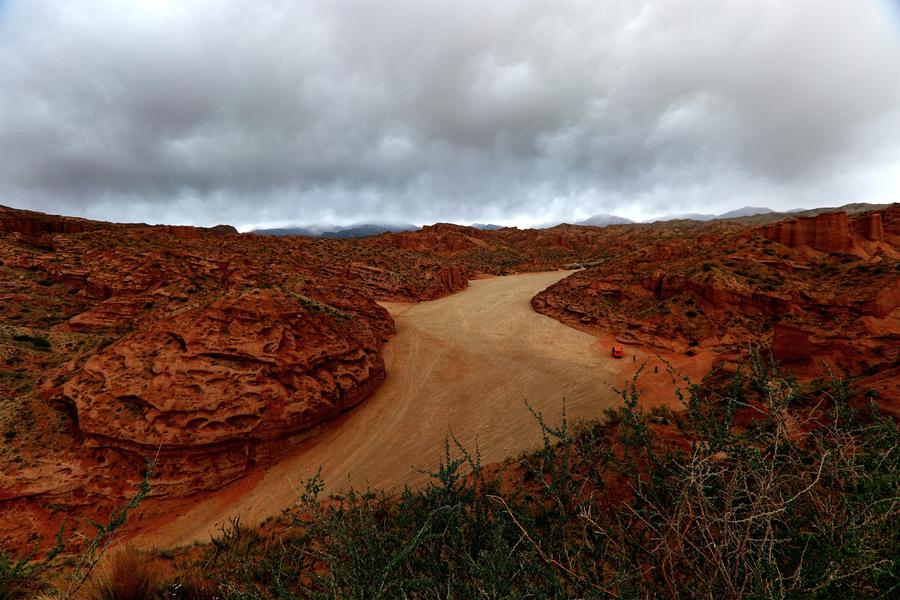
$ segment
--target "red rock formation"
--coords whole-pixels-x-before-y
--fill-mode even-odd
[[[803,377],[823,374],[823,361],[835,368],[854,372],[878,370],[900,358],[900,279],[896,274],[898,254],[891,231],[899,220],[900,207],[891,207],[848,220],[843,213],[785,221],[763,229],[767,238],[785,243],[785,248],[760,239],[752,227],[715,233],[701,232],[695,239],[654,239],[648,234],[642,244],[633,246],[597,266],[576,273],[537,295],[531,302],[535,309],[577,327],[614,333],[622,342],[666,350],[685,350],[696,346],[713,348],[723,356],[735,353],[747,341],[771,342],[776,358],[792,364]],[[820,250],[851,249],[835,255],[812,253],[811,247]]]
[[[234,235],[238,233],[234,227],[229,225],[219,225],[208,228],[203,228],[187,226],[181,226],[162,225],[154,227],[154,230],[163,232],[179,239],[190,240],[196,240],[200,239],[205,235],[216,235],[220,236],[227,235]]]
[[[797,248],[804,246],[823,252],[845,252],[853,249],[853,240],[846,212],[833,212],[811,217],[801,217],[768,225],[762,228],[763,236],[791,248]]]
[[[570,240],[563,231],[554,232],[554,233],[551,239],[551,244],[569,250],[573,250],[572,245]]]
[[[384,234],[385,239],[390,241],[396,248],[418,252],[433,252],[443,256],[448,256],[470,251],[487,245],[484,239],[484,232],[475,228],[439,223],[434,225],[423,227],[420,231],[391,234]]]
[[[113,224],[72,217],[64,217],[11,208],[0,206],[0,234],[18,233],[31,238],[36,238],[47,234],[68,233],[76,233],[116,227],[121,227]]]
[[[172,448],[217,445],[248,439],[274,439],[305,429],[360,402],[383,381],[386,372],[378,352],[382,340],[365,321],[311,299],[269,289],[230,294],[208,306],[191,309],[157,321],[149,328],[128,336],[90,358],[79,373],[64,386],[62,398],[74,406],[81,432],[112,445]]]
[[[461,271],[458,267],[455,266],[442,269],[437,273],[436,278],[440,284],[438,296],[448,295],[465,289],[467,283]]]
[[[850,222],[851,228],[853,235],[861,237],[869,241],[880,242],[884,241],[884,229],[881,213],[869,213],[860,218],[855,219]]]
[[[765,226],[761,230],[764,237],[792,248],[809,248],[819,252],[852,254],[868,260],[879,253],[894,258],[900,257],[896,249],[897,243],[895,230],[898,226],[895,209],[887,209],[886,214],[891,218],[886,229],[882,212],[872,212],[850,218],[842,211],[827,213],[812,217],[802,217]]]
[[[802,328],[792,325],[778,322],[774,327],[771,348],[774,358],[788,365],[809,361],[814,353],[815,347],[810,338],[810,332]]]
[[[864,313],[870,315],[880,318],[884,318],[897,311],[900,306],[900,277],[880,288],[873,299],[864,306]]]
[[[123,329],[131,325],[136,317],[152,304],[146,296],[121,296],[111,298],[93,307],[89,310],[72,317],[68,320],[68,324],[76,331],[87,331],[109,329]]]

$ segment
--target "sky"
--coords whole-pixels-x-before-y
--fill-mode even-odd
[[[900,2],[896,0],[438,0],[191,0],[0,0],[0,205],[113,221],[207,225],[229,223],[243,229],[301,224],[485,222],[522,226],[613,213],[638,221],[681,212],[718,213],[748,205],[779,209],[900,201]]]

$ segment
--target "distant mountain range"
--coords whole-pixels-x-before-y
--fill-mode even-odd
[[[663,222],[681,220],[689,220],[702,222],[727,219],[740,219],[743,223],[760,224],[774,221],[790,216],[810,216],[836,210],[844,210],[850,213],[876,209],[887,205],[857,203],[836,207],[809,209],[796,209],[784,211],[775,211],[766,207],[745,207],[719,214],[687,213],[668,215],[652,222]],[[288,236],[293,235],[332,238],[351,238],[372,236],[387,232],[395,232],[415,231],[421,228],[411,224],[358,224],[347,226],[324,225],[314,226],[296,226],[284,228],[262,229],[255,230],[251,233],[273,236]],[[600,213],[580,221],[574,221],[573,225],[603,227],[611,225],[634,224],[632,220],[612,214]],[[488,231],[502,229],[504,225],[475,223],[471,227]],[[532,229],[547,229],[563,224],[561,220],[533,226]]]
[[[888,204],[853,203],[845,205],[832,207],[822,207],[811,209],[802,208],[778,211],[763,207],[746,207],[717,215],[693,214],[674,215],[657,219],[656,222],[669,221],[681,219],[685,220],[706,221],[726,219],[735,219],[746,224],[759,225],[778,221],[782,219],[793,217],[810,217],[829,212],[843,211],[849,214],[855,214],[885,208],[892,205]]]
[[[481,230],[491,231],[501,229],[505,227],[501,225],[491,224],[474,223],[470,226]]]
[[[594,215],[584,220],[576,222],[577,225],[604,227],[609,225],[626,224],[630,224],[634,222],[629,219],[610,214],[603,213]]]
[[[634,221],[616,215],[605,213],[600,213],[583,220],[569,223],[575,225],[603,227],[610,225],[625,224],[632,224]],[[532,229],[548,229],[566,223],[565,221],[554,221],[533,226]]]
[[[744,218],[757,215],[776,214],[774,210],[764,207],[752,207],[748,206],[720,214],[688,213],[669,215],[653,220],[657,222],[680,220],[707,221],[722,219]],[[610,225],[631,224],[636,222],[613,214],[601,213],[588,218],[570,223],[575,225],[603,227]],[[535,226],[534,229],[547,229],[561,224],[564,222],[551,222]]]
[[[417,231],[420,227],[410,224],[354,224],[356,225],[344,226],[325,225],[319,226],[296,226],[283,228],[261,229],[253,230],[252,233],[270,236],[302,236],[332,238],[351,238],[372,236],[387,232]]]
[[[388,232],[396,233],[410,231],[417,231],[421,227],[411,224],[386,224],[357,224],[348,226],[320,225],[294,226],[282,228],[255,229],[251,233],[270,236],[301,236],[331,238],[353,238],[373,236]],[[505,226],[494,224],[473,223],[471,227],[488,231],[501,229]]]
[[[655,220],[659,221],[684,220],[707,221],[722,219],[727,219],[740,218],[764,214],[771,214],[777,212],[765,207],[745,207],[719,214],[685,213],[666,216]],[[797,211],[788,211],[792,213]]]

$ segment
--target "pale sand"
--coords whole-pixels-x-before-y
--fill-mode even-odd
[[[134,541],[143,546],[170,547],[205,540],[231,517],[240,515],[242,524],[256,524],[295,502],[298,482],[314,474],[321,465],[327,494],[352,486],[388,490],[423,484],[428,477],[419,470],[435,468],[449,430],[472,451],[477,440],[483,463],[497,462],[538,446],[542,440],[540,430],[524,404],[526,400],[555,424],[559,421],[564,398],[569,419],[594,419],[619,401],[607,382],[620,384],[624,372],[634,370],[631,358],[615,361],[594,337],[532,311],[529,300],[538,292],[569,274],[562,271],[473,280],[466,291],[439,300],[413,305],[391,304],[387,306],[395,316],[398,334],[384,348],[389,377],[379,390],[362,404],[329,424],[321,434],[255,478],[226,487],[138,536]]]

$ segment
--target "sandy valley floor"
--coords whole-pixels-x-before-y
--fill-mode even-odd
[[[349,486],[389,489],[419,484],[428,478],[419,471],[436,465],[446,434],[451,430],[470,449],[477,441],[484,463],[496,462],[539,444],[540,430],[524,404],[526,400],[553,422],[558,422],[564,398],[570,419],[595,417],[618,400],[607,382],[620,382],[620,371],[631,370],[633,360],[616,361],[600,348],[596,338],[532,311],[530,297],[569,273],[551,272],[474,280],[468,290],[439,300],[415,305],[386,304],[395,316],[398,332],[384,350],[389,378],[371,398],[329,425],[295,453],[261,473],[225,488],[139,536],[139,544],[165,547],[205,540],[229,517],[240,515],[242,523],[254,524],[290,505],[296,498],[295,484],[311,475],[321,466],[327,492],[336,492]]]

